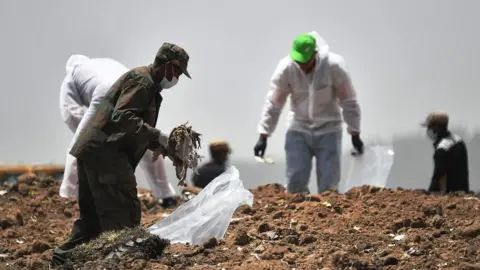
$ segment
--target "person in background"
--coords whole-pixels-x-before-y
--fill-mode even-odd
[[[198,168],[197,173],[193,172],[191,180],[193,185],[189,185],[184,188],[182,192],[189,192],[197,194],[204,188],[212,181],[217,177],[226,171],[228,165],[229,157],[231,153],[231,149],[229,145],[226,141],[212,141],[209,146],[210,156],[211,157],[210,161]]]
[[[361,112],[356,93],[345,65],[345,61],[341,56],[330,51],[326,42],[315,32],[299,34],[294,41],[289,55],[283,58],[278,64],[273,74],[258,128],[259,138],[254,147],[254,156],[263,157],[266,150],[268,137],[274,132],[281,112],[289,95],[291,102],[288,129],[285,142],[287,173],[287,183],[286,188],[289,193],[309,193],[308,185],[312,166],[312,158],[316,158],[317,185],[319,193],[332,188],[337,189],[340,179],[340,162],[342,151],[342,127],[345,120],[356,154],[363,154],[363,143],[360,137]]]
[[[469,185],[469,175],[468,156],[466,144],[458,135],[454,134],[448,129],[449,117],[445,112],[431,112],[426,119],[421,125],[426,128],[427,137],[433,142],[434,152],[433,161],[434,159],[434,169],[430,185],[428,189],[429,192],[437,192],[446,193],[458,191],[470,192]]]
[[[63,264],[68,254],[77,246],[95,238],[103,232],[120,230],[139,226],[141,219],[141,207],[137,192],[137,185],[134,172],[138,164],[148,149],[153,151],[151,160],[160,153],[175,157],[175,153],[167,153],[168,134],[155,128],[159,111],[162,101],[161,91],[175,86],[182,74],[190,78],[187,68],[190,55],[182,48],[172,43],[164,43],[158,51],[152,65],[139,67],[130,70],[117,79],[100,103],[97,109],[80,132],[71,149],[70,154],[77,158],[78,181],[79,185],[78,196],[78,202],[80,210],[80,217],[74,222],[70,237],[64,244],[54,250],[51,263],[53,267]]]
[[[67,150],[66,165],[63,179],[60,190],[60,196],[65,197],[72,197],[77,195],[78,189],[77,160],[69,152],[79,134],[85,127],[88,121],[94,114],[108,91],[118,78],[127,72],[128,70],[124,65],[112,59],[106,58],[89,58],[86,56],[77,54],[70,57],[67,62],[66,67],[66,75],[62,83],[60,90],[60,109],[63,120],[74,134],[72,141]],[[147,150],[139,164],[144,171],[146,178],[154,196],[159,200],[164,208],[172,207],[177,205],[177,201],[173,197],[175,194],[175,190],[172,185],[168,182],[165,170],[163,157],[159,159],[153,163],[151,159],[152,154],[151,150]]]

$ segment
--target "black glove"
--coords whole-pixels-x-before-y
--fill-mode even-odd
[[[261,134],[255,146],[254,147],[254,155],[260,157],[264,158],[263,157],[265,153],[267,145],[267,136]]]
[[[352,144],[356,152],[356,154],[363,154],[364,150],[364,144],[362,140],[361,140],[359,135],[352,135],[351,138]]]

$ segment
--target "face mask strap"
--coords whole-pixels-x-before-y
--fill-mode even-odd
[[[175,73],[175,64],[171,63],[173,62],[169,62],[165,64],[165,66],[164,79],[170,82],[173,81],[174,78],[176,78]],[[167,79],[167,67],[170,64],[172,75],[172,79],[170,80]]]

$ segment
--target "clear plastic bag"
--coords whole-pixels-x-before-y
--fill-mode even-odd
[[[224,173],[216,178],[209,184],[196,196],[179,207],[170,215],[148,228],[151,233],[160,236],[161,238],[168,239],[173,243],[189,243],[194,245],[203,243],[207,238],[214,237],[218,239],[223,238],[230,223],[234,212],[241,205],[253,206],[253,194],[243,187],[243,183],[239,177],[239,172],[234,166],[230,166]]]
[[[391,170],[394,160],[394,156],[393,145],[388,143],[373,143],[375,144],[365,145],[364,151],[363,155],[356,155],[351,158],[350,165],[348,168],[347,175],[345,179],[344,192],[345,192],[354,187],[366,185],[382,187],[386,186],[389,174]]]

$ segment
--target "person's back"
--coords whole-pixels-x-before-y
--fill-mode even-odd
[[[200,167],[197,171],[197,173],[193,173],[192,182],[192,184],[196,187],[204,189],[209,183],[217,177],[221,175],[226,169],[226,165],[224,164],[218,163],[214,161],[209,161]]]
[[[115,60],[107,58],[94,58],[77,65],[72,72],[72,77],[76,85],[82,100],[85,106],[89,106],[94,94],[105,95],[106,93],[115,82],[119,78],[128,71],[127,67]]]
[[[60,88],[59,105],[62,118],[69,128],[75,133],[81,120],[84,116],[91,105],[97,106],[101,101],[114,82],[121,76],[129,70],[120,63],[112,59],[104,58],[98,58],[90,59],[89,57],[79,54],[70,55],[65,68],[66,72]]]
[[[211,160],[200,167],[197,172],[192,174],[192,184],[196,187],[203,189],[212,181],[226,171],[227,164],[229,156],[231,152],[230,147],[227,142],[223,141],[215,141],[211,142],[209,147],[210,149]]]
[[[436,144],[435,154],[439,154],[440,152],[444,152],[446,159],[444,166],[446,181],[445,191],[447,192],[462,191],[469,192],[469,179],[468,156],[466,145],[462,139],[457,135],[450,133],[441,139]]]

